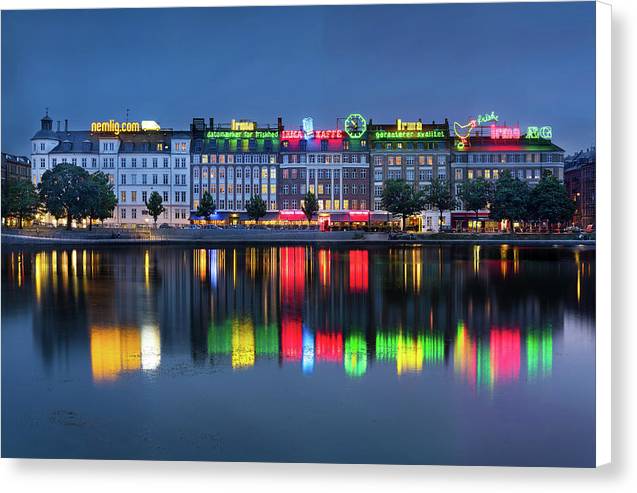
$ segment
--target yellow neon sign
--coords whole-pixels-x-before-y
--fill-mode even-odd
[[[396,119],[396,127],[397,131],[422,131],[423,127],[423,123],[419,121],[413,122],[404,122],[400,119]]]
[[[256,130],[256,123],[254,122],[240,121],[235,121],[234,118],[231,122],[231,130],[234,131],[252,131]]]

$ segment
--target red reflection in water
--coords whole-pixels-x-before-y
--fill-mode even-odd
[[[317,332],[315,339],[315,357],[317,361],[339,362],[342,361],[343,347],[343,342],[342,333]]]
[[[302,324],[300,316],[298,317],[289,314],[282,317],[281,347],[283,359],[287,361],[300,361],[303,353]]]
[[[368,250],[353,250],[349,252],[349,286],[351,292],[367,292],[368,288]]]
[[[497,383],[515,381],[519,379],[520,369],[520,362],[521,340],[519,327],[511,329],[492,327],[490,334],[490,364],[493,377]]]
[[[280,249],[280,289],[281,311],[281,326],[282,330],[281,341],[282,356],[284,360],[299,361],[302,357],[303,350],[302,333],[302,312],[305,282],[305,247],[285,247]]]

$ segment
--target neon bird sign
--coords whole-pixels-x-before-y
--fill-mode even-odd
[[[454,133],[460,140],[456,142],[456,149],[461,150],[468,146],[468,139],[470,135],[472,130],[477,126],[476,120],[470,120],[470,122],[464,125],[463,125],[458,122],[454,121]]]

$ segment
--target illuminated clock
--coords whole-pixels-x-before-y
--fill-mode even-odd
[[[367,124],[365,119],[362,115],[358,114],[350,114],[345,120],[344,124],[344,128],[346,132],[351,138],[356,139],[360,138],[367,130]]]

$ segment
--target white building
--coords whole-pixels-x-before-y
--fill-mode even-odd
[[[70,163],[82,167],[90,172],[101,171],[106,174],[113,185],[118,202],[112,218],[107,223],[126,225],[152,224],[153,220],[146,210],[145,202],[153,191],[157,191],[162,197],[165,210],[156,223],[187,224],[189,215],[190,155],[190,133],[170,130],[159,130],[145,131],[132,125],[132,131],[70,131],[65,120],[64,130],[53,130],[53,122],[47,114],[41,121],[41,128],[32,139],[32,178],[35,185],[39,184],[44,173],[61,163]]]

